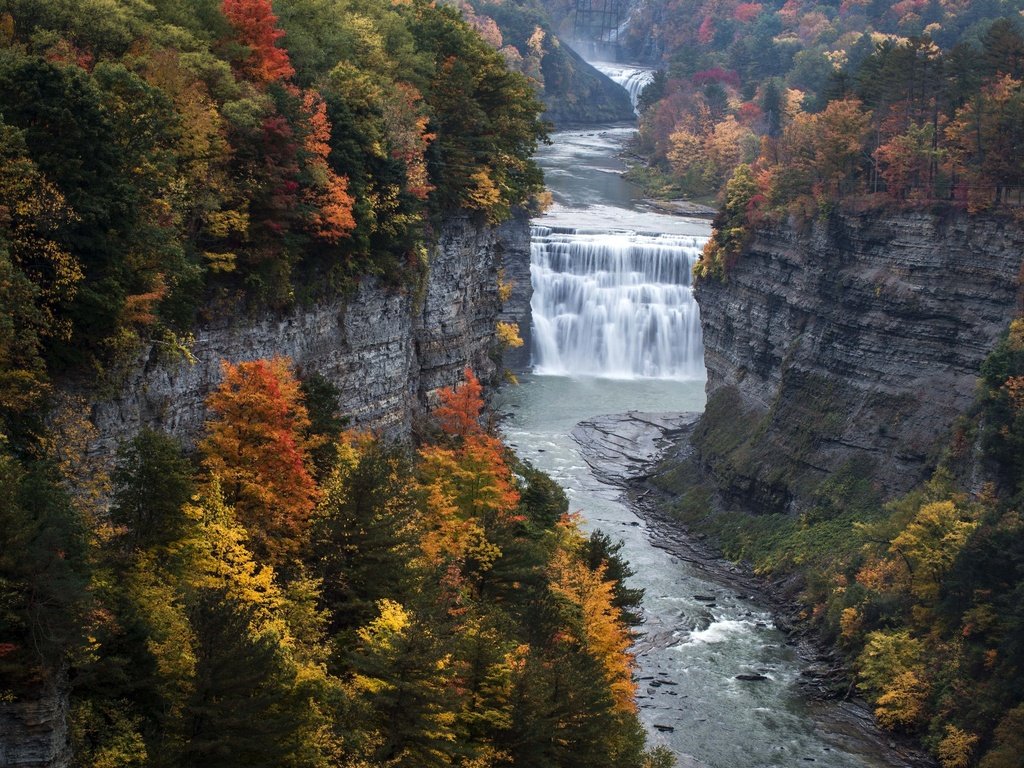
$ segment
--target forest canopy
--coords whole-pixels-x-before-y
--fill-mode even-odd
[[[427,261],[440,220],[458,210],[498,222],[542,190],[541,173],[530,157],[545,133],[533,88],[453,10],[420,0],[396,3],[368,0],[163,0],[148,3],[96,0],[1,0],[0,13],[0,402],[6,434],[32,429],[23,421],[41,406],[53,372],[113,368],[148,343],[175,355],[197,315],[215,305],[236,309],[248,302],[282,308],[322,290],[342,291],[370,274],[400,285],[416,282]]]

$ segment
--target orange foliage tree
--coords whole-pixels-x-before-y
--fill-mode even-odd
[[[277,42],[286,33],[277,27],[278,18],[273,13],[270,0],[223,0],[222,12],[237,34],[239,42],[248,47],[249,52],[241,67],[244,73],[256,82],[266,84],[290,78],[294,73],[287,51],[277,46]]]
[[[442,430],[454,440],[451,447],[436,445],[421,449],[421,473],[428,511],[428,523],[431,529],[425,538],[424,549],[429,558],[436,561],[447,559],[467,564],[479,573],[488,570],[502,553],[494,541],[494,533],[520,520],[516,512],[520,497],[511,471],[504,457],[504,447],[497,438],[486,433],[479,423],[483,404],[481,384],[471,370],[466,368],[464,384],[456,388],[446,388],[438,393],[442,404],[434,411]]]
[[[355,227],[353,212],[354,199],[348,194],[348,179],[336,173],[329,165],[331,126],[323,98],[314,91],[306,91],[303,96],[302,106],[307,130],[303,144],[306,155],[306,167],[312,177],[312,184],[306,188],[305,198],[313,210],[312,219],[313,233],[320,238],[333,243],[348,235]]]
[[[631,677],[636,663],[628,650],[632,642],[631,634],[622,619],[620,610],[613,605],[615,583],[606,578],[606,565],[592,569],[570,551],[583,543],[574,518],[567,518],[561,525],[563,534],[571,547],[557,551],[550,565],[550,590],[564,605],[570,618],[567,636],[594,658],[600,662],[617,710],[631,712],[636,709],[635,696],[636,686]]]
[[[309,468],[310,441],[306,436],[310,421],[301,397],[300,387],[287,358],[277,357],[236,364],[223,362],[224,378],[220,387],[207,400],[214,417],[208,424],[208,434],[201,444],[204,466],[212,476],[219,478],[226,502],[235,507],[237,517],[251,535],[254,552],[277,565],[297,553],[317,497],[317,490]]]

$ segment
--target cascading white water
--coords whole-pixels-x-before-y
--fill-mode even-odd
[[[615,378],[649,378],[688,379],[704,377],[702,341],[698,307],[692,296],[691,270],[706,238],[688,235],[649,235],[635,232],[535,225],[532,230],[531,260],[534,370],[541,375],[588,375]]]
[[[637,110],[639,97],[645,87],[652,82],[654,75],[654,70],[649,68],[630,66],[604,62],[591,62],[592,66],[625,89],[629,95],[635,111]]]

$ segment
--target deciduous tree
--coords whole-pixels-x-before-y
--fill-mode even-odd
[[[202,442],[203,464],[212,477],[219,478],[226,502],[235,508],[239,520],[249,532],[255,553],[280,566],[298,553],[317,495],[315,484],[309,469],[309,445],[306,434],[310,422],[289,359],[279,358],[222,365],[224,377],[220,387],[209,398],[208,405],[213,414],[206,437]]]

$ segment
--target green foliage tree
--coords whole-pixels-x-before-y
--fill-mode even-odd
[[[170,437],[150,429],[144,429],[132,440],[119,448],[117,466],[113,476],[115,486],[111,514],[112,523],[123,528],[122,538],[130,548],[150,549],[156,546],[167,546],[181,538],[186,522],[182,508],[191,498],[195,489],[192,464],[182,455],[181,446]]]
[[[336,445],[336,460],[334,470],[324,483],[323,494],[313,517],[311,537],[311,557],[313,570],[323,581],[323,598],[331,617],[331,627],[336,632],[352,631],[364,625],[376,615],[378,602],[384,599],[406,600],[412,591],[415,573],[412,567],[420,535],[420,514],[415,505],[410,486],[411,468],[408,461],[398,449],[388,447],[372,437],[345,436]]]
[[[44,463],[21,464],[0,441],[0,671],[7,687],[22,686],[49,678],[67,653],[78,650],[83,641],[89,572],[86,555],[86,533],[81,520],[55,479],[53,468]]]

